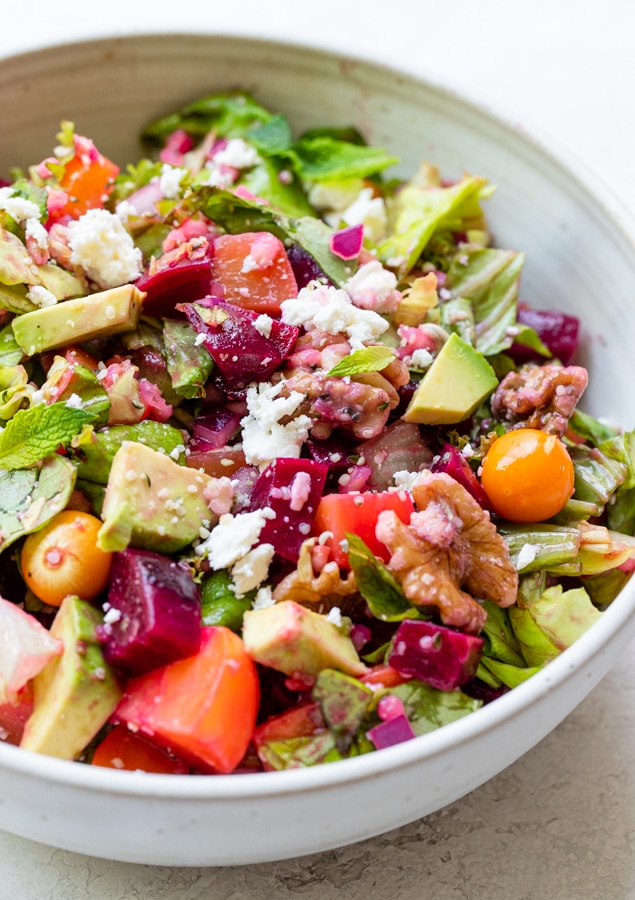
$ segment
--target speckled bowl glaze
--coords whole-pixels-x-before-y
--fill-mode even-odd
[[[422,157],[439,164],[450,178],[466,170],[486,176],[499,187],[487,209],[498,244],[528,251],[522,297],[536,307],[556,307],[579,316],[585,326],[581,361],[591,369],[591,382],[583,403],[588,411],[633,427],[635,423],[632,336],[635,332],[635,228],[616,202],[579,165],[511,121],[448,90],[404,72],[302,46],[209,35],[137,35],[67,45],[0,60],[0,107],[7,126],[0,135],[0,169],[28,164],[48,155],[61,118],[69,118],[109,156],[122,164],[140,155],[136,137],[144,123],[204,93],[243,85],[267,105],[286,114],[297,129],[322,123],[356,125],[370,141],[401,156],[401,174],[411,173]],[[168,865],[228,865],[281,859],[328,849],[375,835],[437,810],[496,775],[544,737],[590,692],[635,635],[635,586],[628,586],[584,637],[528,682],[476,713],[428,735],[375,754],[311,769],[256,775],[205,777],[160,776],[98,769],[36,755],[5,745],[0,746],[0,827],[31,839],[88,854],[140,863]]]

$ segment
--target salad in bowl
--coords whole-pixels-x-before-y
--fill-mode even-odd
[[[285,117],[265,108],[245,91],[210,95],[146,126],[144,158],[122,170],[65,121],[49,156],[0,186],[0,501],[0,736],[26,750],[109,768],[176,774],[223,774],[299,768],[346,759],[401,743],[472,713],[528,679],[562,653],[599,618],[625,584],[635,563],[635,434],[579,410],[589,375],[576,361],[579,321],[520,298],[523,252],[495,247],[484,210],[494,187],[477,175],[449,182],[427,161],[406,181],[389,177],[396,158],[364,141],[355,128],[316,127],[295,138]]]

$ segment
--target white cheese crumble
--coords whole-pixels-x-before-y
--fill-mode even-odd
[[[342,623],[342,617],[340,609],[336,606],[333,606],[330,610],[326,617],[327,621],[337,627],[341,627]]]
[[[278,397],[285,383],[281,382],[274,385],[264,382],[256,386],[248,387],[247,398],[248,415],[241,420],[241,426],[243,430],[243,449],[247,463],[251,465],[258,465],[279,457],[299,458],[302,444],[307,438],[312,422],[308,416],[301,415],[284,425],[280,424],[280,419],[294,414],[305,396],[299,392],[291,391],[288,397]]]
[[[379,313],[390,313],[395,312],[401,300],[401,294],[397,290],[397,279],[394,273],[385,268],[378,260],[372,260],[359,267],[354,275],[343,285],[354,305],[366,309],[371,309]]]
[[[172,166],[166,163],[162,167],[159,182],[161,192],[167,199],[175,199],[179,196],[182,179],[188,174],[187,168]]]
[[[419,348],[414,350],[410,358],[410,365],[419,369],[427,369],[432,363],[434,358],[430,352],[424,348]]]
[[[260,588],[257,593],[252,606],[253,610],[263,609],[275,605],[275,601],[272,595],[272,588],[268,585]]]
[[[537,556],[539,547],[537,545],[529,543],[525,543],[522,547],[518,555],[516,566],[517,570],[520,571],[532,563],[533,563]]]
[[[82,407],[82,401],[80,396],[73,392],[66,402],[66,407],[70,408],[81,409]]]
[[[236,596],[239,597],[256,588],[267,578],[270,564],[275,552],[272,544],[264,543],[253,548],[234,565],[231,571],[231,575],[236,589]]]
[[[134,216],[138,216],[139,214],[133,203],[129,200],[123,200],[116,205],[115,210],[115,214],[120,218],[123,223],[127,222],[129,217]]]
[[[226,146],[215,154],[213,158],[213,162],[219,165],[229,166],[236,169],[241,169],[250,168],[256,165],[260,160],[257,150],[253,147],[249,145],[241,138],[228,139]]]
[[[18,196],[14,196],[14,189],[10,187],[0,188],[0,209],[5,211],[19,224],[25,222],[29,219],[39,220],[40,216],[40,211],[37,205],[31,201],[25,199]]]
[[[41,308],[56,305],[58,301],[56,296],[54,294],[44,287],[39,285],[32,285],[27,292],[26,297],[37,306]]]
[[[40,249],[44,250],[48,249],[48,233],[39,220],[39,218],[34,217],[30,217],[26,219],[25,230],[26,239],[31,238]]]
[[[273,324],[273,320],[268,314],[261,314],[254,320],[253,325],[256,330],[265,338],[269,338]]]
[[[104,289],[114,288],[130,282],[138,278],[142,270],[142,253],[135,246],[131,236],[124,227],[119,217],[103,209],[92,209],[68,225],[69,243],[71,250],[71,263],[82,267],[90,279]]]
[[[267,508],[234,515],[228,513],[221,516],[218,523],[204,543],[198,546],[197,553],[201,554],[207,550],[212,568],[217,570],[231,567],[249,552],[258,539],[267,519],[275,518],[273,511]]]
[[[121,620],[122,616],[122,612],[114,607],[110,607],[104,616],[104,623],[108,625],[113,624]]]
[[[373,243],[377,243],[384,237],[387,226],[387,215],[385,203],[383,197],[373,197],[373,189],[364,187],[359,193],[353,203],[340,213],[333,214],[332,218],[343,221],[348,225],[364,224],[364,235]],[[329,220],[332,216],[325,216],[326,220],[331,224]]]
[[[389,491],[394,491],[405,490],[411,492],[415,485],[427,477],[423,472],[411,472],[407,470],[401,470],[393,473],[393,478],[395,485],[394,487],[389,487]]]
[[[389,328],[389,322],[374,311],[356,308],[344,290],[312,282],[299,292],[297,298],[283,301],[281,305],[282,321],[288,324],[303,327],[307,330],[317,329],[332,334],[346,334],[353,349],[361,349],[367,342],[374,341]]]

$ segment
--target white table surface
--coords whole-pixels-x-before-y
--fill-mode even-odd
[[[110,862],[57,850],[0,832],[0,899],[127,900],[134,898],[257,900],[293,896],[315,900],[343,896],[355,900],[420,900],[621,900],[635,896],[635,664],[632,648],[590,696],[548,738],[488,784],[440,812],[384,836],[332,852],[291,861],[224,869],[161,868]],[[0,52],[4,55],[52,42],[146,30],[242,33],[322,44],[432,74],[509,111],[521,122],[538,126],[585,161],[635,213],[635,2],[628,0],[396,0],[353,2],[345,0],[241,0],[231,3],[141,3],[133,0],[94,4],[85,0],[35,1],[3,5]]]

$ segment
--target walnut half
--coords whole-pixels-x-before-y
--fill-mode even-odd
[[[445,473],[422,473],[422,479],[413,488],[413,497],[419,511],[413,514],[409,525],[403,524],[391,510],[380,513],[376,528],[377,537],[387,546],[391,554],[388,566],[399,581],[408,600],[418,606],[436,606],[444,624],[462,629],[470,633],[479,633],[486,618],[485,610],[474,598],[489,599],[502,607],[510,606],[517,600],[518,574],[510,558],[508,547],[490,520],[489,515],[459,483]]]

